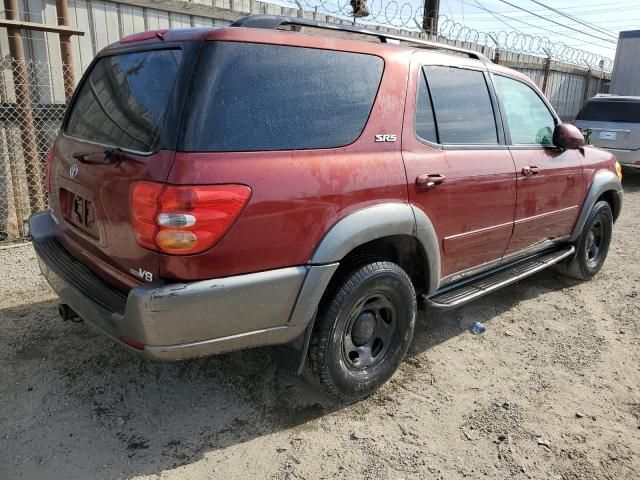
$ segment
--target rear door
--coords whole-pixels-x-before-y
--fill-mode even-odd
[[[157,254],[138,245],[129,219],[130,191],[132,183],[138,180],[165,181],[176,153],[171,151],[172,136],[169,125],[177,114],[174,100],[183,56],[182,48],[168,48],[140,51],[128,51],[99,57],[81,81],[66,119],[63,131],[55,144],[52,176],[51,205],[61,233],[60,239],[71,253],[101,276],[123,289],[133,286],[140,280],[150,281],[158,278]]]
[[[539,93],[526,83],[516,78],[503,75],[492,75],[504,118],[506,135],[517,172],[517,198],[513,234],[508,246],[507,255],[547,244],[551,241],[561,239],[569,235],[576,221],[582,199],[582,152],[578,150],[561,150],[553,146],[552,138],[555,125],[559,122]]]
[[[433,222],[440,243],[441,263],[441,277],[446,281],[501,262],[512,232],[516,191],[515,171],[513,161],[505,144],[500,123],[496,118],[497,105],[488,84],[486,71],[474,65],[455,67],[433,64],[438,60],[432,55],[416,54],[413,61],[403,134],[403,153],[409,185],[409,200],[423,210]]]

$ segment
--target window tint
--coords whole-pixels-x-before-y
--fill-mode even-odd
[[[421,69],[418,80],[418,88],[415,111],[415,131],[418,137],[431,142],[437,143],[437,135],[434,116],[430,97],[423,71]]]
[[[171,91],[176,80],[181,58],[181,50],[155,50],[110,56],[99,59],[83,82],[72,107],[66,129],[69,135],[99,143],[143,152],[152,151],[158,139],[161,124]]]
[[[543,101],[533,89],[522,82],[501,76],[494,76],[497,91],[501,99],[511,137],[511,144],[553,145],[553,131],[555,127],[554,118]]]
[[[616,101],[591,101],[586,103],[578,114],[575,120],[612,122],[631,123],[640,123],[640,102]]]
[[[204,47],[195,74],[182,136],[181,148],[186,151],[241,151],[327,148],[347,145],[356,140],[362,131],[373,104],[383,71],[383,62],[381,58],[369,55],[286,46],[229,42],[207,42]]]
[[[425,67],[433,102],[440,141],[444,144],[494,144],[498,143],[497,133],[493,108],[483,72],[478,71],[447,67]]]

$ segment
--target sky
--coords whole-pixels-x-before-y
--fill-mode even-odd
[[[562,42],[569,46],[581,49],[614,60],[619,31],[640,29],[640,0],[584,0],[580,2],[572,2],[557,0],[440,0],[440,14],[450,18],[466,27],[483,32],[514,32],[547,37],[554,42]],[[397,26],[403,17],[405,25],[415,30],[415,23],[412,19],[412,15],[420,14],[422,0],[366,0],[371,11],[379,14],[374,23],[388,24],[384,15],[378,12],[387,12],[386,18]],[[305,10],[317,7],[320,13],[352,12],[348,0],[270,0],[275,3],[286,4],[295,8],[295,4],[300,3]],[[556,9],[562,13],[551,11],[547,6]],[[563,13],[575,18],[566,18]]]
[[[616,40],[620,31],[631,30],[640,30],[640,0],[586,0],[579,2],[571,2],[555,0],[540,0],[538,2],[574,17],[576,20],[569,19],[538,4],[531,0],[507,0],[510,5],[500,0],[440,0],[440,13],[468,27],[483,31],[516,30],[526,34],[547,36],[553,41],[557,41],[613,59],[615,55]],[[590,24],[592,28],[579,22]],[[526,12],[521,9],[528,9],[531,13]],[[493,11],[493,15],[486,10]]]

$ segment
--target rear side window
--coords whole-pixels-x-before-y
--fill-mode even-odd
[[[383,71],[383,59],[370,55],[287,46],[228,42],[207,42],[204,47],[197,65],[183,124],[181,151],[242,151],[308,149],[340,147],[354,142],[362,132],[373,105]]]
[[[483,72],[450,67],[428,66],[425,70],[432,98],[438,130],[440,144],[498,144],[498,137],[493,108],[486,81]]]
[[[100,58],[84,80],[74,102],[67,122],[66,131],[68,135],[98,143],[141,152],[148,152],[153,150],[159,138],[162,121],[179,68],[181,57],[181,50],[155,50],[117,55]]]
[[[586,103],[578,114],[575,120],[611,122],[632,123],[640,123],[640,102],[616,101],[591,101]]]
[[[415,110],[415,131],[417,136],[421,139],[435,143],[438,142],[434,115],[430,97],[423,70],[421,70],[418,79],[418,90]]]

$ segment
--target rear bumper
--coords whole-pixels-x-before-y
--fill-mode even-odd
[[[610,152],[615,156],[617,161],[623,166],[627,168],[633,168],[640,169],[640,164],[636,164],[636,162],[640,162],[640,149],[634,150],[627,150],[621,149],[607,148],[606,150]]]
[[[268,345],[286,344],[301,336],[314,316],[319,300],[338,264],[292,267],[236,276],[195,282],[159,285],[149,284],[135,288],[126,295],[114,289],[69,254],[55,238],[55,225],[48,211],[31,216],[29,220],[30,230],[42,273],[63,302],[67,304],[84,320],[95,326],[103,333],[130,350],[149,358],[164,360],[176,360]],[[123,342],[123,336],[145,345],[143,349],[134,348]]]

